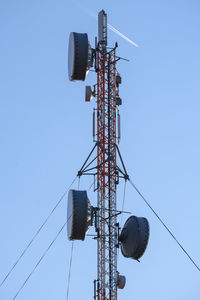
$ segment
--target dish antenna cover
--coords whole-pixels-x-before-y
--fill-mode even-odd
[[[149,224],[146,218],[140,217],[132,216],[127,219],[127,220],[121,232],[119,239],[121,242],[121,249],[123,256],[131,258],[137,260],[143,255],[146,249],[148,243],[149,237]]]
[[[84,81],[87,73],[92,63],[92,50],[90,44],[88,40],[88,35],[85,33],[81,33],[71,32],[69,37],[68,52],[68,72],[69,80],[72,81],[81,80],[79,81]]]
[[[85,191],[74,190],[70,190],[68,194],[68,199],[67,220],[67,227],[68,239],[71,240],[84,240],[85,238],[86,232],[88,231],[90,224],[91,226],[92,208],[90,202],[87,196],[87,192]]]

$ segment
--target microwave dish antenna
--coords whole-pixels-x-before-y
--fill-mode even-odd
[[[130,216],[125,223],[120,235],[119,240],[121,243],[121,251],[123,255],[123,256],[137,260],[143,255],[147,247],[148,242],[149,238],[149,224],[146,218],[142,217]]]
[[[87,73],[89,70],[92,64],[92,51],[89,40],[88,39],[88,35],[85,33],[81,33],[71,32],[69,37],[68,52],[68,72],[69,80],[72,81],[84,81]]]
[[[67,220],[67,227],[68,239],[71,240],[84,240],[87,232],[91,223],[92,211],[92,207],[89,200],[87,196],[87,192],[85,191],[74,190],[70,190],[68,194],[68,199]]]

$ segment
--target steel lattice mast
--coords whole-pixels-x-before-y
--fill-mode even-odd
[[[92,49],[86,33],[81,33],[71,32],[69,38],[68,61],[68,73],[70,81],[84,81],[87,73],[93,66],[97,76],[97,83],[92,87],[86,85],[85,94],[85,101],[90,102],[93,96],[96,97],[96,107],[93,112],[93,139],[95,144],[78,173],[79,177],[83,175],[90,175],[94,176],[94,191],[97,191],[97,206],[93,207],[90,203],[86,190],[70,190],[68,194],[68,217],[67,221],[68,235],[69,240],[84,240],[87,232],[91,225],[95,226],[96,235],[94,237],[97,241],[97,278],[94,282],[94,299],[101,300],[117,300],[117,289],[123,289],[126,281],[125,276],[119,274],[117,267],[117,250],[120,244],[123,256],[138,260],[143,254],[147,246],[149,234],[149,228],[148,221],[144,218],[139,218],[135,216],[130,216],[127,220],[122,230],[117,221],[117,217],[122,211],[117,211],[116,195],[119,178],[130,180],[117,144],[120,139],[120,119],[118,106],[122,104],[121,98],[119,96],[119,84],[121,84],[121,78],[116,69],[116,64],[120,57],[116,56],[117,42],[113,48],[107,47],[107,15],[103,9],[98,16],[98,42],[95,38],[95,49]],[[93,159],[92,156],[97,148],[97,154]],[[117,155],[119,159],[121,167],[117,164]]]
[[[97,164],[99,167],[97,171],[97,175],[98,193],[97,191],[99,213],[98,220],[99,227],[98,252],[98,300],[108,299],[112,300],[117,299],[117,244],[116,209],[116,132],[116,48],[114,48],[108,52],[106,47],[107,41],[107,17],[104,11],[99,12],[99,45],[97,53],[97,143]]]

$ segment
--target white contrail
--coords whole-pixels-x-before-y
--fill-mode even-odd
[[[131,44],[136,47],[139,47],[138,44],[137,44],[130,39],[115,28],[110,24],[107,24],[108,28],[115,33],[127,41]],[[76,2],[82,10],[93,18],[98,19],[97,15],[95,13],[84,7],[77,1]]]
[[[133,45],[133,46],[138,47],[139,47],[137,44],[130,39],[120,32],[115,28],[111,25],[109,24],[107,24],[108,28],[113,31],[113,32],[117,34],[124,39]]]

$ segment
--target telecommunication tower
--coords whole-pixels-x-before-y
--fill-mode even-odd
[[[121,178],[128,180],[129,178],[117,144],[120,142],[120,122],[119,107],[122,103],[119,93],[119,86],[121,83],[121,77],[117,70],[117,61],[121,58],[116,55],[118,44],[111,48],[107,46],[107,15],[103,9],[98,15],[98,40],[95,38],[95,49],[91,47],[87,34],[71,32],[69,39],[68,62],[68,71],[70,81],[84,81],[86,77],[87,72],[93,67],[97,75],[97,83],[92,87],[86,85],[85,94],[85,101],[91,101],[92,97],[96,97],[96,107],[93,112],[93,139],[95,144],[93,148],[78,173],[79,177],[83,175],[93,175],[95,180],[95,185],[94,189],[97,193],[97,205],[93,207],[90,203],[86,191],[74,190],[70,190],[68,196],[68,217],[67,227],[69,240],[84,240],[87,232],[91,225],[95,225],[97,245],[97,278],[94,282],[94,298],[100,300],[117,300],[117,288],[124,288],[126,279],[125,276],[120,275],[117,268],[117,250],[120,245],[123,256],[138,260],[143,254],[147,246],[149,235],[149,225],[146,218],[133,216],[129,217],[121,230],[117,217],[122,212],[117,209],[116,197],[117,187]],[[96,150],[96,155],[92,160],[92,157]]]

